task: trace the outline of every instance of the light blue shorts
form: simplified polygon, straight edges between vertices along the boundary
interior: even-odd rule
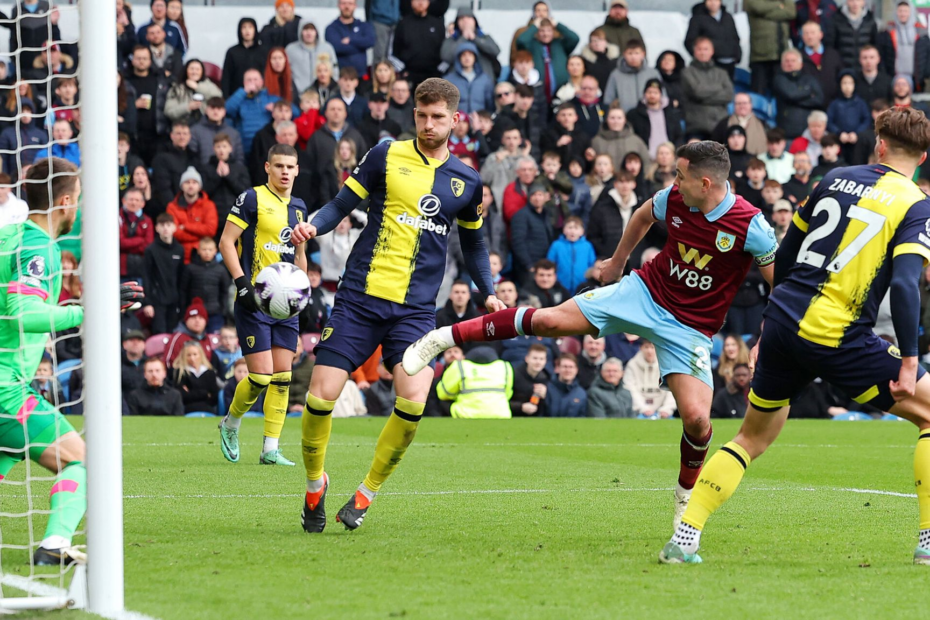
[[[617,333],[631,333],[646,339],[655,345],[659,365],[663,380],[670,374],[679,373],[693,376],[703,381],[713,389],[710,353],[712,349],[712,340],[698,331],[681,323],[669,311],[655,303],[649,291],[640,277],[634,273],[615,284],[583,293],[573,298],[588,321],[598,329],[600,337]]]

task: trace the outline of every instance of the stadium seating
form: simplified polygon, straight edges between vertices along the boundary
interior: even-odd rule
[[[193,412],[185,414],[185,418],[206,418],[217,417],[217,415],[213,413],[200,411],[201,412]]]
[[[163,333],[151,336],[146,340],[145,353],[146,357],[158,357],[163,355],[172,334]]]
[[[576,356],[580,354],[582,349],[581,343],[576,338],[570,337],[558,338],[556,342],[560,352],[565,353],[569,353]]]
[[[320,342],[321,334],[319,333],[306,333],[301,335],[302,343],[304,349],[308,356],[315,358],[313,351],[316,345]]]

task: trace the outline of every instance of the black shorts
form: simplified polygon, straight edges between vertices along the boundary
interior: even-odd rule
[[[295,352],[299,335],[299,324],[297,316],[286,319],[276,319],[260,311],[250,312],[237,303],[234,306],[234,316],[236,328],[243,355],[267,351],[274,347],[281,347]]]
[[[390,371],[401,361],[404,352],[408,346],[436,327],[436,315],[434,309],[419,309],[378,298],[353,290],[342,288],[336,295],[331,315],[322,333],[321,340],[315,349],[317,365],[338,367],[351,373],[368,360],[380,343],[385,366]]]
[[[818,377],[844,391],[847,395],[860,404],[869,403],[885,412],[896,402],[890,394],[889,381],[898,380],[901,366],[901,355],[897,347],[881,339],[873,333],[837,348],[823,346],[802,338],[793,330],[774,320],[768,319],[763,329],[749,400],[757,409],[770,411],[789,405],[791,400],[810,382]],[[926,373],[922,367],[918,367],[918,379]]]

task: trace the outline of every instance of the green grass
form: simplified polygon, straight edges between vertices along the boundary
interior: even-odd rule
[[[599,420],[425,421],[403,464],[375,502],[362,529],[348,533],[332,518],[366,472],[383,419],[336,420],[328,456],[330,524],[321,536],[304,535],[298,521],[303,485],[303,469],[258,467],[261,420],[244,421],[242,463],[225,463],[217,446],[216,420],[124,419],[126,607],[163,619],[300,618],[642,618],[713,617],[754,618],[922,617],[928,570],[910,564],[918,525],[915,499],[845,490],[847,486],[911,494],[914,427],[905,423],[789,422],[778,443],[752,467],[735,497],[710,521],[703,540],[704,566],[660,566],[655,557],[671,533],[671,489],[676,479],[680,425],[676,422]],[[289,418],[283,439],[285,454],[299,460],[299,420]],[[716,447],[736,434],[736,422],[716,423]],[[5,543],[24,532],[11,519],[0,522]],[[2,559],[7,573],[23,558],[8,550]],[[45,506],[44,490],[37,484],[37,506]],[[3,497],[5,511],[18,500]]]

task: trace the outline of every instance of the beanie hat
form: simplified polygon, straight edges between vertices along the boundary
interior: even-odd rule
[[[199,316],[204,318],[204,320],[208,320],[208,315],[203,300],[199,297],[195,297],[186,310],[184,317],[185,322],[192,317]]]
[[[912,92],[914,88],[914,82],[913,77],[907,74],[900,73],[895,75],[892,84],[894,85],[898,80],[902,79],[906,81],[910,88]]]
[[[282,4],[290,4],[294,8],[295,4],[294,0],[276,0],[275,5],[275,9],[279,8]]]
[[[181,176],[180,180],[181,186],[187,181],[192,179],[197,181],[201,186],[203,185],[202,178],[200,174],[193,166],[189,166],[184,172]]]

